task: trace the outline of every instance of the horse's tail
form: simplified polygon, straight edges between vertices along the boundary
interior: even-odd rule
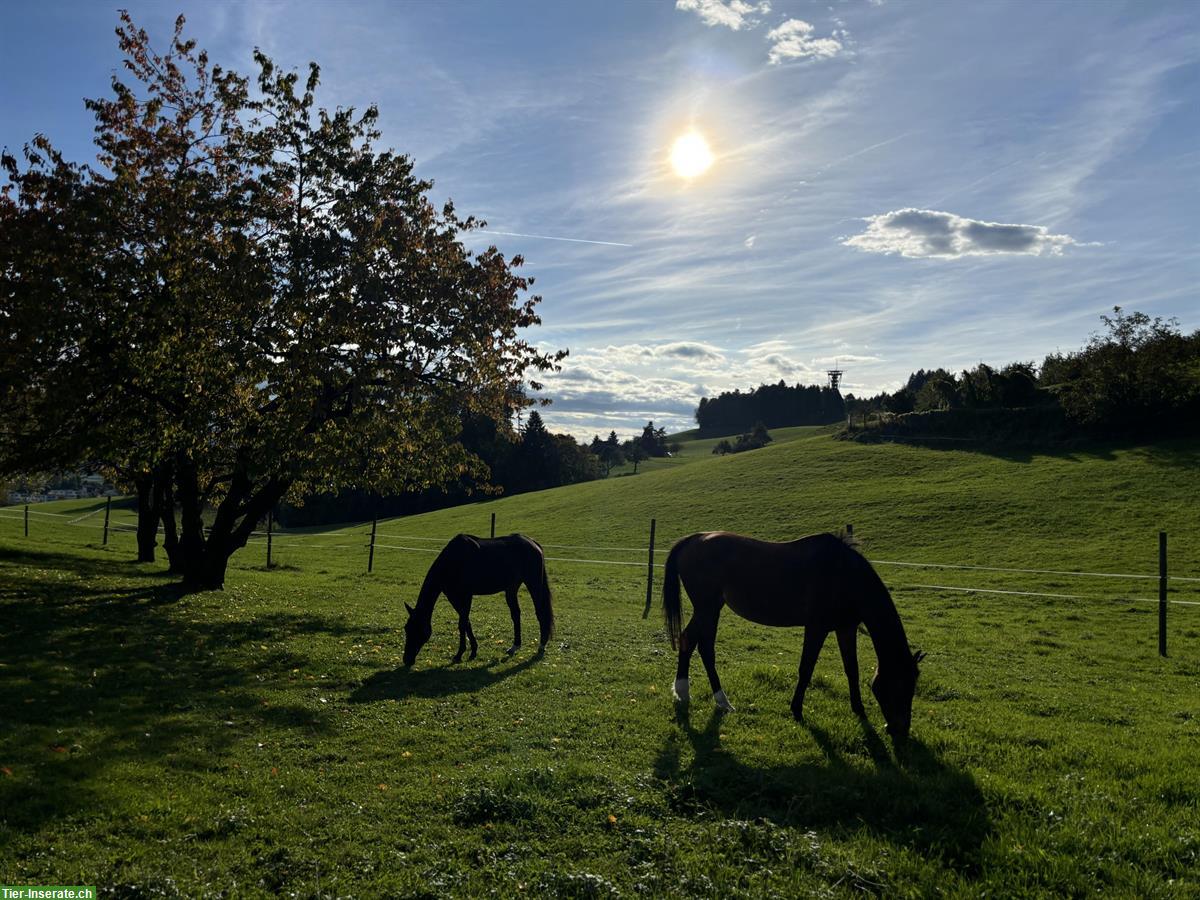
[[[665,565],[663,585],[663,607],[666,629],[674,650],[677,646],[681,630],[681,609],[680,580],[678,570],[678,558],[681,551],[691,540],[690,536],[677,542],[668,553]]]
[[[535,612],[540,628],[540,642],[543,646],[550,640],[554,633],[555,621],[552,602],[552,593],[548,579],[544,554],[540,545],[532,541],[538,552],[538,563],[540,570],[536,584],[538,590],[532,590]]]

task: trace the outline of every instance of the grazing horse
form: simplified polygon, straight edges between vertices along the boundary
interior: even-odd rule
[[[791,705],[794,718],[803,721],[803,700],[822,646],[830,630],[836,632],[849,687],[852,710],[865,717],[859,686],[856,629],[863,623],[874,644],[879,665],[870,684],[883,712],[889,735],[904,740],[910,731],[912,701],[922,653],[911,653],[899,615],[883,582],[867,560],[845,540],[831,534],[819,534],[784,543],[766,542],[727,532],[709,532],[684,537],[673,546],[666,560],[663,597],[667,630],[679,653],[674,697],[683,703],[689,699],[688,673],[692,651],[698,648],[718,707],[726,711],[734,710],[722,689],[715,665],[715,635],[723,605],[752,622],[770,626],[805,626],[798,682]],[[693,617],[681,633],[680,579],[694,605]]]
[[[432,612],[439,595],[444,593],[459,616],[459,647],[451,663],[461,662],[468,639],[470,643],[470,660],[477,656],[477,643],[469,619],[473,595],[505,592],[514,628],[514,642],[506,654],[513,655],[521,646],[520,610],[517,597],[522,582],[530,593],[540,628],[539,655],[543,651],[554,629],[554,615],[542,548],[534,541],[519,534],[489,539],[460,534],[450,540],[431,565],[418,596],[416,607],[405,604],[409,614],[405,627],[406,637],[403,659],[404,666],[411,666],[420,650],[432,635]]]

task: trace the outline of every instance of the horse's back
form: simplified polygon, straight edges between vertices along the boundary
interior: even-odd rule
[[[693,535],[681,549],[678,572],[694,602],[720,599],[736,613],[752,621],[768,625],[837,627],[850,617],[851,594],[861,588],[858,561],[866,562],[836,534],[817,534],[786,542],[771,542],[729,532],[710,532]]]
[[[445,566],[447,579],[455,583],[459,589],[474,594],[490,594],[509,590],[540,575],[543,560],[541,548],[535,541],[521,534],[512,534],[494,538],[484,538],[460,533],[447,544],[439,558]]]

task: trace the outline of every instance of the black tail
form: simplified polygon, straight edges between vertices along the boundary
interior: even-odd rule
[[[663,586],[663,607],[666,629],[674,650],[677,646],[681,629],[681,610],[680,581],[678,571],[678,555],[690,538],[684,538],[673,546],[666,559]]]

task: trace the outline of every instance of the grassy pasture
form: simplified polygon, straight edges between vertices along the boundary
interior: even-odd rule
[[[280,535],[271,572],[259,543],[235,556],[225,591],[180,597],[158,565],[132,565],[133,535],[116,532],[102,549],[95,502],[37,507],[26,540],[17,509],[0,509],[0,883],[97,883],[107,896],[554,896],[1039,895],[1043,894],[1200,895],[1200,606],[1171,606],[1171,657],[1157,656],[1154,582],[891,566],[882,561],[1147,574],[1157,572],[1157,530],[1170,532],[1172,573],[1200,578],[1200,445],[1189,443],[1012,455],[846,444],[811,434],[756,451],[380,524],[374,574],[366,575],[366,526]],[[800,633],[723,619],[716,656],[736,713],[721,719],[705,701],[698,659],[691,709],[677,714],[668,698],[675,665],[657,608],[644,621],[645,552],[594,548],[644,546],[650,517],[657,517],[660,549],[692,530],[728,528],[772,539],[853,525],[894,594],[913,644],[929,651],[914,707],[913,742],[897,755],[868,692],[868,726],[852,717],[834,641],[820,659],[803,726],[789,717]],[[530,656],[536,624],[525,599],[526,650],[504,660],[511,627],[501,598],[477,598],[473,619],[481,653],[475,662],[447,667],[457,641],[448,604],[437,608],[434,637],[411,672],[398,670],[404,613],[433,554],[393,547],[431,548],[458,531],[485,533],[493,510],[501,533],[520,530],[546,543],[560,628],[544,660]],[[1200,601],[1200,583],[1174,581],[1172,600]],[[1065,595],[967,594],[955,587]],[[642,564],[608,567],[564,560],[585,558]],[[860,637],[865,678],[873,655]]]

